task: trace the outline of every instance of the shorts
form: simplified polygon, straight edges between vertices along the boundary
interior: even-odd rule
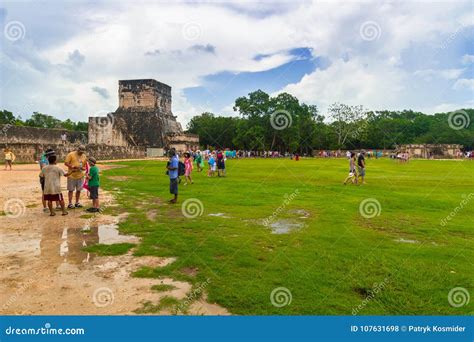
[[[82,178],[80,179],[67,178],[67,189],[68,191],[72,191],[76,190],[77,191],[81,191],[83,187],[83,184],[84,182]]]
[[[216,165],[212,165],[211,167],[211,171],[216,171]]]
[[[170,193],[176,195],[178,194],[178,177],[176,178],[170,178]]]
[[[219,160],[217,164],[218,168],[219,169],[225,169],[225,164],[223,160],[220,160],[220,162]]]
[[[186,170],[185,172],[185,176],[190,176],[192,170],[188,169],[190,170]]]
[[[358,166],[358,170],[359,176],[365,177],[363,176],[365,176],[365,168],[359,167]]]
[[[41,187],[42,191],[43,192],[44,192],[45,180],[45,178],[43,177],[39,177]]]
[[[45,201],[63,201],[63,197],[62,193],[58,194],[45,194],[43,198],[44,198]]]
[[[91,186],[89,187],[90,199],[98,199],[99,197],[99,186]]]

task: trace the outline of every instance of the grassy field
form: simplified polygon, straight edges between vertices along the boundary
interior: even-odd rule
[[[166,276],[189,281],[198,289],[204,281],[209,301],[218,303],[234,314],[344,315],[399,314],[415,315],[466,314],[473,312],[473,301],[458,308],[449,304],[448,294],[452,288],[461,287],[474,294],[473,262],[474,258],[474,193],[474,162],[413,160],[407,165],[384,159],[367,161],[367,182],[366,186],[341,185],[348,172],[348,162],[344,159],[261,160],[228,160],[226,178],[207,178],[204,173],[194,172],[195,184],[181,187],[178,205],[165,204],[170,197],[164,161],[119,162],[125,167],[108,170],[102,175],[102,186],[116,194],[120,207],[106,210],[130,212],[130,216],[120,227],[121,232],[143,237],[142,243],[135,248],[135,255],[174,256],[178,260],[163,269],[142,268],[134,276],[159,278]],[[190,218],[183,215],[182,202],[188,199],[197,199],[203,204],[198,216]],[[274,234],[271,225],[277,228],[293,228],[287,234]],[[270,298],[273,290],[280,287],[286,288],[285,293]],[[188,206],[184,211],[189,217],[197,207]],[[452,218],[442,223],[450,213]]]

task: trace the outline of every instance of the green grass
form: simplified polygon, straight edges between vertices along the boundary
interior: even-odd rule
[[[150,288],[153,290],[159,292],[165,292],[170,291],[177,288],[173,285],[169,284],[157,284],[159,285],[154,285]]]
[[[345,159],[259,160],[228,160],[226,178],[207,178],[204,173],[193,172],[195,185],[180,186],[179,204],[173,206],[165,203],[170,197],[164,162],[155,161],[121,162],[122,167],[105,171],[101,182],[105,189],[115,192],[122,211],[130,212],[128,219],[120,225],[120,231],[142,237],[142,241],[133,252],[138,256],[147,255],[177,257],[177,261],[163,268],[145,267],[135,272],[134,276],[155,278],[168,277],[191,282],[195,288],[205,281],[209,301],[218,303],[234,314],[300,314],[349,315],[369,296],[374,298],[357,310],[360,315],[390,314],[427,315],[447,314],[452,315],[473,313],[473,302],[457,308],[448,303],[448,292],[455,287],[464,287],[474,296],[473,258],[474,194],[444,227],[440,222],[458,207],[465,196],[474,192],[474,163],[469,161],[442,161],[414,160],[405,165],[386,159],[368,160],[366,186],[341,185],[348,172],[348,163]],[[287,220],[303,224],[302,228],[287,234],[273,234],[262,222],[274,213],[274,221]],[[181,205],[188,198],[198,198],[203,204],[203,214],[195,218],[187,218],[182,214]],[[288,306],[276,307],[270,302],[270,294],[276,287],[285,287],[291,292],[292,300]],[[381,210],[378,216],[366,218],[360,214],[359,204],[370,197],[379,201]],[[128,176],[127,181],[114,181],[108,176]],[[295,210],[303,210],[308,217],[303,219]],[[208,215],[222,212],[229,218]]]

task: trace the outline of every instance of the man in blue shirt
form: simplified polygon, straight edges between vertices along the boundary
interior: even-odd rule
[[[175,203],[177,202],[178,194],[178,174],[179,160],[176,154],[176,152],[174,148],[169,151],[169,155],[170,159],[167,168],[170,181],[170,193],[174,195],[174,199],[170,200],[170,203]]]

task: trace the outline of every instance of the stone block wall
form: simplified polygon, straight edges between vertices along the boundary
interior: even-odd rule
[[[61,135],[65,132],[67,136],[67,142],[71,144],[86,144],[88,141],[87,132],[70,131],[62,129],[56,129],[40,128],[21,126],[16,126],[5,124],[7,125],[0,125],[0,143],[7,144],[25,143],[28,144],[61,144]]]
[[[114,146],[127,146],[128,144],[127,140],[123,134],[121,129],[119,129],[113,114],[109,114],[108,116],[104,117],[89,117],[88,128],[88,142],[92,144],[104,144]]]
[[[33,163],[39,160],[39,158],[44,150],[48,148],[54,149],[60,162],[63,162],[67,154],[75,149],[75,145],[50,144],[18,143],[7,144],[16,156],[16,162],[25,163]],[[145,148],[141,147],[110,146],[102,144],[90,144],[86,145],[86,155],[95,157],[98,161],[103,160],[128,159],[136,159],[145,158]],[[0,143],[0,159],[3,163],[3,150],[7,145],[3,143]]]
[[[140,80],[119,80],[119,107],[123,109],[135,108],[160,109],[165,112],[171,112],[171,87],[153,79],[144,79]]]

